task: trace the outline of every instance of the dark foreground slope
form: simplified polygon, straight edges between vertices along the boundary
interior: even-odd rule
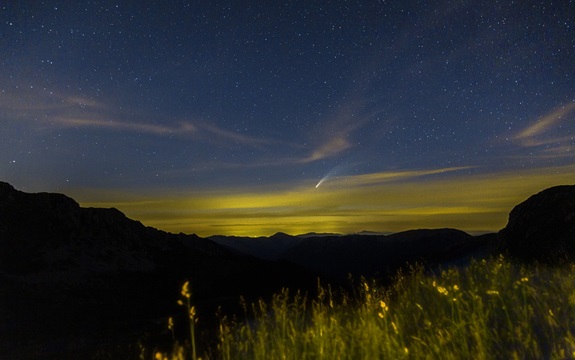
[[[82,208],[73,200],[63,195],[46,193],[30,194],[18,191],[8,184],[0,182],[0,353],[2,358],[85,358],[94,351],[124,342],[136,344],[143,331],[164,330],[166,317],[183,310],[174,307],[181,284],[189,278],[195,302],[205,314],[214,315],[216,306],[237,305],[239,296],[254,297],[264,296],[284,286],[305,288],[315,286],[315,276],[311,276],[292,265],[268,262],[231,252],[209,240],[192,235],[174,235],[151,228],[129,219],[116,209]],[[210,321],[204,316],[204,325]]]
[[[496,250],[524,260],[540,260],[575,259],[575,186],[565,186],[548,189],[530,198],[512,210],[507,227],[499,233],[475,237],[454,229],[415,230],[389,235],[311,235],[295,237],[280,233],[268,238],[213,238],[226,247],[193,235],[171,234],[148,227],[126,217],[116,209],[81,208],[74,200],[60,194],[30,194],[17,191],[9,184],[0,182],[0,358],[35,359],[55,358],[64,359],[110,358],[111,349],[137,343],[145,335],[167,334],[166,321],[168,316],[183,312],[174,304],[183,282],[189,280],[203,329],[209,328],[217,307],[232,311],[240,295],[250,298],[265,297],[283,287],[313,292],[317,274],[336,281],[349,274],[388,278],[401,266],[416,261],[429,266],[464,263],[471,257],[488,255],[496,243]],[[115,356],[112,358],[137,358],[138,349],[133,353]],[[279,261],[272,262],[245,255],[241,251]]]
[[[546,189],[536,194],[514,207],[510,213],[508,224],[498,233],[500,240],[499,249],[512,257],[526,262],[537,261],[551,264],[566,261],[571,262],[575,261],[575,185],[563,185]]]

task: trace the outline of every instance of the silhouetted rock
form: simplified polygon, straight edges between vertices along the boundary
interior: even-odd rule
[[[127,217],[117,209],[83,208],[73,200],[61,194],[42,193],[32,194],[18,191],[4,181],[0,184],[0,357],[26,359],[46,358],[75,359],[93,356],[92,350],[119,343],[136,344],[142,334],[156,328],[158,322],[164,323],[167,316],[183,312],[175,305],[181,284],[189,279],[194,299],[205,327],[215,316],[215,310],[220,304],[224,309],[238,306],[240,295],[250,299],[271,294],[283,287],[315,288],[316,278],[290,264],[272,263],[232,252],[209,240],[194,235],[172,234],[148,227]],[[165,324],[159,330],[166,331]]]
[[[500,244],[500,249],[512,257],[526,261],[536,260],[542,262],[575,261],[575,185],[565,185],[550,188],[530,197],[525,201],[514,207],[510,214],[507,226],[499,232]]]
[[[117,209],[83,208],[65,195],[47,193],[29,194],[15,190],[11,185],[0,181],[0,320],[0,355],[9,358],[85,358],[90,350],[100,348],[114,339],[135,344],[143,330],[173,314],[180,286],[184,280],[190,280],[193,296],[204,325],[210,322],[216,306],[237,307],[240,294],[248,300],[267,296],[283,287],[296,288],[309,293],[314,290],[318,272],[336,283],[349,273],[386,280],[407,263],[419,262],[430,267],[467,263],[470,258],[488,256],[493,243],[497,243],[497,250],[519,259],[544,261],[575,260],[575,186],[559,186],[542,191],[518,205],[510,212],[508,225],[498,233],[474,237],[456,229],[411,230],[388,235],[359,233],[350,235],[312,234],[293,236],[282,233],[260,238],[214,236],[207,240],[194,235],[172,234],[148,227],[127,217]]]

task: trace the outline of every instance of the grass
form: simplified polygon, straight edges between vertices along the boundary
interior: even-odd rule
[[[384,289],[372,281],[361,280],[355,295],[345,295],[320,286],[319,295],[310,301],[298,292],[283,291],[273,296],[270,302],[261,301],[245,305],[245,317],[241,319],[224,318],[220,321],[218,345],[205,358],[232,359],[374,359],[378,358],[411,359],[460,359],[464,358],[485,359],[504,358],[513,359],[536,358],[564,359],[575,358],[575,265],[552,268],[541,265],[526,267],[518,266],[500,257],[495,259],[475,261],[463,269],[448,269],[427,275],[421,268],[413,268],[408,275],[399,274],[393,286]]]

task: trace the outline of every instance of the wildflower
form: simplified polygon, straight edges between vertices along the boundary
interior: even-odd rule
[[[453,290],[454,291],[458,291],[459,289],[458,285],[456,283],[455,286],[454,284],[452,288]]]
[[[196,311],[195,306],[191,306],[189,312],[189,317],[191,321],[197,322],[196,313]]]
[[[381,300],[380,301],[380,306],[382,310],[381,312],[378,312],[378,316],[383,319],[384,317],[385,311],[386,313],[389,309],[385,302]]]
[[[183,306],[184,304],[182,300],[178,300],[177,303],[178,305]]]
[[[524,277],[519,281],[524,282],[528,282],[529,280],[529,278],[528,277]]]
[[[404,347],[404,351],[406,355],[409,354],[409,349],[406,347]]]
[[[393,322],[391,322],[392,328],[393,326],[394,332],[397,334],[395,335],[399,334],[398,328],[397,327],[395,323]]]
[[[382,309],[383,310],[387,312],[389,309],[385,302],[384,301],[380,301],[380,306]]]
[[[189,290],[189,281],[187,281],[183,284],[181,292],[182,296],[183,296],[189,299],[191,296],[191,292]]]
[[[449,292],[448,291],[445,287],[439,286],[437,286],[437,290],[439,293],[444,295],[447,296]]]
[[[422,311],[423,311],[423,307],[418,303],[416,303],[416,306]]]
[[[554,314],[552,310],[550,308],[548,311],[551,316],[554,317]]]
[[[168,320],[168,328],[169,330],[173,330],[174,326],[173,318],[171,317],[169,317]]]
[[[486,294],[491,295],[499,295],[499,292],[496,290],[488,290],[487,289]]]

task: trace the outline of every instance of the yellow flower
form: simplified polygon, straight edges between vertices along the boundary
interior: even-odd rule
[[[395,323],[393,322],[391,322],[391,324],[393,328],[395,333],[398,334],[399,334],[398,328],[397,327]]]
[[[439,286],[437,286],[437,290],[439,293],[447,296],[449,292],[448,291],[445,287]]]
[[[189,290],[189,281],[187,281],[183,284],[181,292],[182,296],[187,297],[185,298],[190,298],[191,294]]]
[[[486,294],[491,295],[499,295],[499,292],[496,290],[488,290],[487,289]]]
[[[458,291],[459,289],[458,285],[456,284],[454,285],[452,286],[454,287],[452,287],[454,291]]]
[[[527,277],[523,277],[522,279],[521,277],[521,282],[528,282],[529,280],[529,278]]]
[[[383,310],[387,312],[389,309],[385,302],[380,300],[380,306],[382,309]]]
[[[172,330],[174,328],[174,324],[173,319],[172,317],[169,317],[168,322],[168,329]]]

